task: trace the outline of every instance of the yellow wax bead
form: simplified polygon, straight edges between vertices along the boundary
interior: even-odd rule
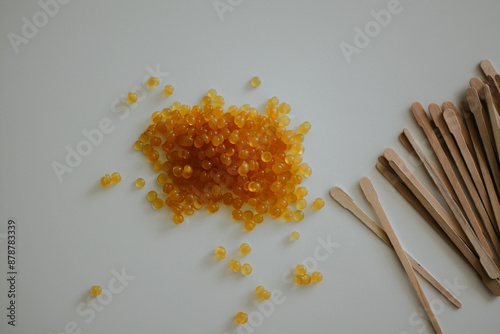
[[[267,291],[268,290],[263,290],[258,293],[258,298],[261,299],[266,300],[270,298],[271,296],[271,292]]]
[[[207,211],[210,213],[214,213],[218,211],[219,209],[219,204],[216,202],[211,202],[207,204]]]
[[[282,218],[283,216],[284,220],[288,222],[293,220],[293,211],[289,208],[285,208],[282,213]]]
[[[248,243],[244,243],[240,245],[240,250],[242,254],[246,255],[250,253],[252,249],[250,245]]]
[[[262,291],[266,291],[265,290],[264,286],[260,285],[262,286],[257,286],[255,290],[255,293],[258,294]]]
[[[102,287],[100,286],[95,285],[91,287],[90,291],[93,296],[98,296],[102,294]]]
[[[296,276],[295,277],[295,283],[298,284],[304,284],[302,283],[303,281],[303,276],[305,275],[298,275]]]
[[[145,143],[149,140],[149,135],[148,135],[144,133],[140,135],[139,140],[140,142]]]
[[[241,210],[233,210],[232,215],[233,219],[235,220],[239,220],[243,219],[243,214]]]
[[[280,113],[285,114],[289,113],[291,109],[290,105],[284,102],[279,105],[278,110]]]
[[[211,104],[212,100],[209,96],[204,96],[201,101],[201,102],[203,106],[207,106]]]
[[[238,260],[234,259],[231,260],[229,265],[231,269],[235,272],[238,272],[241,268],[241,264]]]
[[[220,246],[217,246],[215,250],[215,255],[220,259],[224,259],[226,256],[226,249],[224,247]]]
[[[247,323],[248,319],[248,315],[246,313],[242,312],[238,312],[235,316],[235,321],[241,324],[243,324]]]
[[[134,149],[138,151],[142,150],[143,144],[141,141],[136,141],[134,144]]]
[[[287,116],[281,116],[279,119],[279,124],[283,126],[288,126],[290,123],[290,118]]]
[[[291,233],[290,238],[291,240],[295,241],[299,239],[300,238],[300,234],[297,232],[295,231]]]
[[[147,82],[147,88],[153,88],[159,85],[160,81],[161,80],[157,77],[150,77]]]
[[[174,215],[173,218],[173,222],[176,224],[181,224],[184,220],[184,219],[183,215]]]
[[[218,95],[213,98],[214,104],[215,106],[220,107],[224,105],[225,103],[223,96]]]
[[[251,231],[255,228],[256,224],[255,220],[251,219],[246,221],[245,220],[244,227],[246,231]]]
[[[168,175],[165,173],[160,173],[157,178],[157,180],[158,184],[162,185],[168,182]]]
[[[162,208],[164,203],[162,199],[158,198],[156,198],[153,202],[153,207],[156,209],[160,209]]]
[[[145,185],[145,180],[142,178],[138,178],[135,182],[136,187],[139,188],[143,188]]]
[[[308,192],[308,190],[307,188],[302,186],[303,187],[297,187],[295,194],[296,194],[298,198],[302,198],[306,196],[307,196]]]
[[[121,173],[115,172],[113,174],[112,172],[111,178],[112,182],[117,183],[119,183],[122,179],[121,175],[119,174]]]
[[[238,173],[241,175],[246,175],[249,171],[249,167],[247,162],[245,160],[238,168]]]
[[[250,109],[250,105],[249,104],[245,104],[241,106],[241,110],[245,112],[249,110]]]
[[[264,219],[262,215],[261,214],[258,214],[254,215],[253,219],[257,224],[262,223]]]
[[[173,94],[174,90],[174,87],[171,85],[166,85],[164,89],[164,93],[169,96]]]
[[[138,98],[136,93],[134,92],[129,92],[127,95],[127,102],[132,103],[136,103]]]
[[[294,212],[293,216],[295,221],[299,222],[303,220],[304,219],[304,215],[303,211],[299,210],[298,210]]]
[[[311,128],[311,124],[307,121],[298,126],[298,130],[297,132],[304,135],[308,133]]]
[[[311,274],[311,278],[312,282],[321,282],[323,280],[323,276],[321,272],[314,272]]]
[[[251,79],[251,85],[254,87],[259,87],[261,84],[261,79],[257,76],[256,76]]]
[[[313,203],[312,206],[315,210],[319,210],[323,208],[325,204],[324,200],[321,198],[316,198]]]
[[[261,154],[261,158],[263,162],[268,162],[272,160],[272,154],[269,152],[264,152]]]
[[[247,275],[251,274],[253,269],[252,270],[252,266],[249,264],[248,263],[244,264],[241,268],[242,274]]]
[[[311,276],[307,274],[303,274],[305,275],[301,275],[301,283],[304,284],[309,284],[311,281]]]
[[[250,190],[252,192],[257,192],[261,189],[261,185],[259,183],[252,181],[250,182],[249,182],[248,186],[248,190]]]
[[[215,89],[211,89],[209,90],[208,91],[207,96],[208,96],[213,99],[214,98],[217,96],[217,90]]]
[[[307,207],[307,202],[306,200],[302,198],[303,199],[299,199],[296,203],[296,205],[297,209],[302,210]]]
[[[172,106],[172,110],[179,110],[179,109],[181,105],[182,104],[178,101],[177,101],[173,103]]]
[[[295,270],[297,275],[302,275],[307,273],[307,267],[304,265],[300,264],[296,266],[296,270]]]
[[[147,199],[152,202],[156,199],[157,199],[157,195],[156,191],[149,191],[147,195]]]
[[[102,177],[100,181],[101,186],[106,187],[110,183],[106,177]]]

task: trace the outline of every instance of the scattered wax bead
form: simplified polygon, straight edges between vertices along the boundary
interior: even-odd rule
[[[232,216],[234,220],[241,220],[243,219],[243,215],[241,210],[233,210],[232,212]]]
[[[214,98],[217,96],[217,90],[215,89],[209,89],[207,95],[208,96],[213,99]]]
[[[202,105],[207,106],[211,104],[212,100],[209,96],[206,96],[202,98]]]
[[[147,199],[152,202],[156,199],[157,199],[157,195],[156,191],[149,191],[147,195]]]
[[[235,321],[239,323],[239,324],[243,324],[247,323],[248,319],[248,315],[246,313],[242,312],[238,312],[235,316]]]
[[[207,204],[207,211],[210,213],[214,213],[218,211],[219,209],[219,204],[216,202],[212,202]]]
[[[251,231],[255,228],[256,224],[256,222],[252,219],[245,221],[244,226],[245,230],[247,231]]]
[[[280,113],[285,114],[289,113],[291,109],[290,105],[284,102],[279,105],[278,109]]]
[[[134,144],[134,149],[138,151],[142,150],[143,144],[141,141],[136,141]]]
[[[242,274],[247,275],[251,274],[253,269],[252,270],[252,266],[249,264],[248,263],[244,264],[241,268]]]
[[[269,152],[263,152],[261,156],[261,158],[263,162],[267,162],[271,161],[272,157],[272,154]]]
[[[295,270],[297,275],[302,275],[307,273],[307,267],[304,265],[300,264],[296,266],[296,270]]]
[[[301,284],[306,284],[306,285],[311,283],[311,276],[307,274],[303,274],[305,275],[300,275],[301,277]]]
[[[224,98],[221,96],[219,95],[213,98],[214,105],[220,107],[224,105],[225,103]]]
[[[159,171],[163,169],[163,164],[160,160],[156,160],[153,164],[153,168],[155,171]]]
[[[142,178],[138,178],[135,182],[136,187],[139,188],[143,188],[145,185],[145,180]]]
[[[311,275],[311,281],[314,282],[321,282],[323,280],[323,276],[321,272],[313,272]]]
[[[297,232],[295,231],[291,233],[290,238],[291,240],[295,241],[299,239],[300,238],[300,234]]]
[[[261,84],[261,79],[257,76],[256,76],[251,79],[251,85],[256,88],[257,86],[258,88]]]
[[[235,272],[238,272],[241,268],[241,264],[238,260],[234,259],[231,260],[229,265],[231,269]]]
[[[249,220],[253,218],[253,214],[252,211],[248,210],[243,212],[242,216],[244,220]]]
[[[105,187],[110,184],[109,180],[105,177],[102,177],[100,181],[101,186]]]
[[[132,103],[136,103],[138,98],[136,93],[134,92],[129,92],[127,95],[127,102]]]
[[[166,183],[167,183],[168,179],[168,175],[164,173],[160,173],[157,178],[157,180],[158,184],[163,185]]]
[[[261,299],[266,300],[270,298],[271,296],[271,292],[267,291],[268,290],[263,290],[258,293],[258,298]]]
[[[295,283],[298,284],[304,284],[302,283],[303,281],[303,276],[305,275],[296,275],[295,278]]]
[[[160,209],[162,208],[164,204],[163,200],[159,199],[161,198],[156,198],[153,202],[153,207],[156,209]]]
[[[220,246],[219,246],[215,248],[215,255],[220,259],[224,259],[226,256],[226,249],[224,247]]]
[[[153,88],[159,85],[160,81],[161,80],[157,77],[150,77],[147,82],[147,88]]]
[[[282,217],[283,217],[285,221],[289,222],[293,220],[293,211],[291,209],[287,208],[285,209],[284,209],[282,213]]]
[[[173,218],[173,222],[176,224],[180,224],[184,221],[184,217],[181,215],[174,215]]]
[[[266,291],[265,290],[264,286],[260,285],[262,286],[257,286],[255,290],[255,293],[258,294],[262,291]]]
[[[321,198],[316,198],[313,203],[312,206],[315,210],[320,210],[324,207],[325,203],[323,199]]]
[[[311,124],[307,121],[298,126],[298,133],[302,134],[304,135],[308,133],[311,128]]]
[[[297,209],[302,210],[306,208],[307,206],[307,201],[304,199],[303,198],[299,199],[296,203],[296,205]]]
[[[166,85],[164,89],[164,93],[168,96],[172,95],[174,91],[174,87],[171,85]]]
[[[306,196],[307,196],[308,192],[308,190],[307,188],[302,186],[303,187],[297,187],[296,190],[295,194],[297,195],[297,198],[302,198]]]
[[[253,220],[254,220],[256,224],[262,223],[264,219],[262,215],[260,214],[256,214],[255,216],[254,214]]]
[[[149,135],[145,134],[141,134],[139,138],[139,141],[143,143],[147,142],[149,139]]]
[[[244,243],[240,245],[240,250],[242,254],[246,255],[250,253],[252,249],[250,245],[248,243]]]
[[[298,210],[294,212],[293,216],[295,221],[299,222],[303,220],[304,219],[304,215],[303,211],[299,210]]]
[[[100,286],[95,285],[91,287],[90,291],[93,296],[98,296],[102,294],[102,287]]]

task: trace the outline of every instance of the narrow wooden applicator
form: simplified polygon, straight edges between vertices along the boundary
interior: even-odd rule
[[[393,248],[391,243],[384,230],[377,224],[363,211],[355,204],[352,198],[339,187],[333,187],[330,191],[330,196],[344,208],[349,211],[385,243],[390,247]],[[461,303],[443,286],[423,267],[409,254],[405,252],[414,270],[418,273],[454,305],[458,308],[461,308]]]
[[[378,195],[371,182],[368,178],[364,177],[360,182],[360,185],[367,200],[371,204],[383,227],[389,239],[392,244],[397,255],[406,272],[411,283],[436,333],[440,334],[442,331],[426,297],[419,283],[411,264],[396,235],[379,201]]]

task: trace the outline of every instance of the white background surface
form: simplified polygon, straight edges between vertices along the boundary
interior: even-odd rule
[[[238,311],[257,312],[252,291],[258,285],[281,290],[285,300],[257,328],[247,327],[249,333],[432,333],[422,320],[421,307],[395,255],[353,217],[332,201],[327,192],[334,184],[343,187],[373,217],[356,184],[363,175],[371,177],[403,246],[442,282],[455,280],[466,287],[459,296],[464,308],[457,310],[423,281],[423,289],[436,306],[437,317],[445,333],[498,333],[500,305],[473,273],[374,169],[377,157],[388,146],[407,156],[396,138],[404,126],[410,128],[418,138],[423,138],[408,112],[411,102],[459,102],[470,78],[480,74],[477,64],[486,57],[500,68],[498,1],[401,1],[402,11],[348,63],[339,48],[340,42],[353,43],[354,29],[374,20],[369,11],[386,9],[388,1],[244,1],[219,17],[211,1],[74,1],[59,7],[59,12],[15,53],[6,36],[11,32],[21,35],[24,16],[30,21],[41,9],[36,1],[1,1],[0,6],[0,171],[0,233],[5,233],[7,219],[14,216],[18,222],[18,303],[16,329],[6,324],[5,242],[1,244],[0,333],[60,333],[73,320],[81,333],[237,333],[232,316]],[[308,119],[314,125],[306,140],[305,160],[313,166],[313,174],[305,183],[312,199],[321,195],[328,203],[321,212],[310,213],[303,222],[286,224],[268,219],[251,233],[244,233],[225,208],[217,215],[198,214],[179,226],[173,226],[167,210],[153,211],[144,194],[156,188],[154,171],[131,146],[148,122],[151,113],[177,101],[195,105],[209,88],[216,88],[229,105],[249,103],[261,107],[269,97],[276,96],[292,105],[293,127]],[[96,128],[104,117],[112,120],[115,129],[60,183],[50,166],[53,161],[64,162],[67,144],[74,148],[84,138],[81,131]],[[318,265],[326,279],[320,284],[297,289],[282,280],[290,267],[313,255],[319,238],[330,238],[341,246]],[[175,85],[175,95],[166,99],[158,88],[123,119],[111,109],[114,102],[143,81],[149,66],[170,74],[161,81]],[[93,284],[106,286],[113,277],[112,270],[122,270],[136,277],[90,320],[77,311]],[[226,271],[241,242],[249,242],[254,250],[241,261],[253,263],[254,272],[248,277]],[[97,185],[102,174],[120,171],[124,180],[118,185],[104,190]],[[214,261],[212,251],[219,244],[228,249],[226,261]],[[248,82],[254,74],[263,78],[261,87],[252,90]],[[139,190],[132,185],[136,177],[145,177],[148,186]],[[293,229],[301,232],[301,239],[293,244],[287,239]]]

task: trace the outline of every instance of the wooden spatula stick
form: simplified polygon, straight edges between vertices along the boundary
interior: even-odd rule
[[[490,255],[485,249],[474,232],[457,204],[453,199],[436,172],[431,164],[429,159],[412,136],[408,129],[404,129],[406,136],[424,164],[426,169],[441,193],[472,245],[473,248],[478,255],[480,261],[490,278],[495,279],[500,276],[500,272]]]
[[[355,204],[353,199],[339,187],[334,187],[330,190],[330,194],[334,200],[338,202],[342,207],[349,211],[385,243],[390,247],[393,248],[391,243],[384,230],[377,224],[363,211]],[[443,286],[423,267],[411,255],[406,252],[406,254],[414,270],[418,273],[454,305],[458,308],[461,308],[461,303]]]
[[[489,87],[486,85],[482,88],[485,94],[485,98],[491,125],[492,129],[494,142],[496,150],[497,157],[500,157],[500,117],[496,108],[494,104],[491,92]]]
[[[403,266],[410,281],[436,333],[443,333],[436,318],[424,293],[411,266],[410,262],[399,241],[378,199],[378,195],[369,179],[365,177],[361,180],[360,185],[368,201],[372,206],[382,225],[400,261]]]

